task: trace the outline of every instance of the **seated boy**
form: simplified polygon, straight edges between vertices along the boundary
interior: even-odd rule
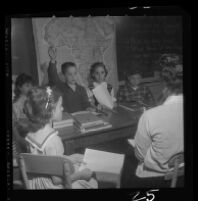
[[[49,85],[53,87],[54,86],[55,86],[62,92],[63,102],[63,107],[65,112],[71,113],[79,111],[88,110],[86,109],[91,110],[90,106],[91,106],[89,101],[88,100],[87,92],[86,92],[85,88],[81,86],[76,83],[77,70],[76,65],[72,62],[66,62],[62,64],[61,69],[62,73],[64,76],[66,81],[65,83],[61,81],[58,75],[56,67],[56,58],[57,52],[56,54],[56,49],[52,47],[50,47],[48,52],[50,57],[50,61],[49,65],[48,72]]]
[[[142,106],[149,107],[154,105],[155,104],[154,99],[148,87],[140,83],[142,78],[139,72],[137,71],[133,71],[128,74],[127,77],[125,84],[126,85],[120,86],[120,87],[118,91],[117,98],[118,102],[121,103],[133,103]]]

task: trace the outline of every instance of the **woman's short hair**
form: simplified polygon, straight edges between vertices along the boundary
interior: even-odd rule
[[[102,66],[104,68],[105,74],[105,78],[107,76],[108,72],[107,68],[106,67],[103,62],[96,62],[92,64],[90,70],[90,78],[94,80],[94,73],[97,68]]]
[[[43,127],[49,122],[52,117],[53,111],[58,100],[61,95],[61,92],[56,88],[50,89],[49,87],[45,88],[41,87],[33,87],[27,96],[27,99],[24,105],[24,111],[27,117],[27,122],[26,126],[28,126],[29,132],[35,132]]]
[[[19,95],[20,97],[21,92],[20,88],[25,84],[28,83],[33,84],[33,80],[32,77],[24,73],[23,73],[19,75],[18,75],[15,82],[15,88],[14,92],[15,96],[15,99],[18,99]]]
[[[182,93],[183,89],[183,71],[182,58],[180,55],[174,54],[163,54],[160,59],[160,65],[162,69],[161,74],[161,76],[162,80],[166,83],[167,88],[173,93],[177,94]]]
[[[66,75],[65,74],[65,72],[66,72],[68,68],[72,67],[76,67],[76,64],[72,62],[66,62],[61,65],[61,70],[62,74]]]

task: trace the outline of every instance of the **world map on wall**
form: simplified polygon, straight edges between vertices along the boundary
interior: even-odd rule
[[[107,61],[105,59],[105,54],[108,49],[112,44],[113,35],[115,30],[114,22],[111,18],[107,16],[108,17],[80,17],[58,18],[54,17],[50,19],[50,20],[43,28],[43,38],[46,43],[50,46],[58,47],[67,47],[70,51],[71,55],[79,70],[81,81],[83,84],[87,85],[87,76],[89,72],[89,67],[95,62],[102,62],[107,66],[108,71],[112,71],[111,70],[112,65],[107,65]]]

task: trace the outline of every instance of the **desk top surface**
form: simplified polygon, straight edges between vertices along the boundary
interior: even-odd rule
[[[100,115],[101,118],[106,121],[113,125],[112,126],[111,128],[110,128],[98,131],[95,131],[87,133],[82,133],[74,127],[73,126],[67,127],[62,128],[58,129],[59,133],[59,137],[60,136],[62,140],[79,138],[100,133],[108,132],[116,129],[120,129],[136,125],[142,112],[139,110],[132,112],[120,107],[116,107],[115,112],[108,111],[107,114],[109,115]]]

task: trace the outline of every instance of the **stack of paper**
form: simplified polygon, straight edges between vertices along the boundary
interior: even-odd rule
[[[90,149],[86,149],[83,160],[84,164],[81,165],[79,170],[83,170],[84,168],[88,168],[93,171],[97,173],[109,173],[113,174],[120,175],[123,166],[124,160],[124,155],[122,154],[117,154],[109,152],[94,150]]]
[[[112,98],[109,93],[104,83],[103,83],[99,85],[92,90],[94,95],[99,103],[102,105],[103,105],[111,109],[112,109],[114,105],[113,102]]]
[[[63,113],[63,116],[61,121],[54,121],[53,124],[53,128],[56,128],[54,129],[59,128],[65,127],[72,126],[73,126],[73,123],[74,121],[71,115],[67,113]]]

